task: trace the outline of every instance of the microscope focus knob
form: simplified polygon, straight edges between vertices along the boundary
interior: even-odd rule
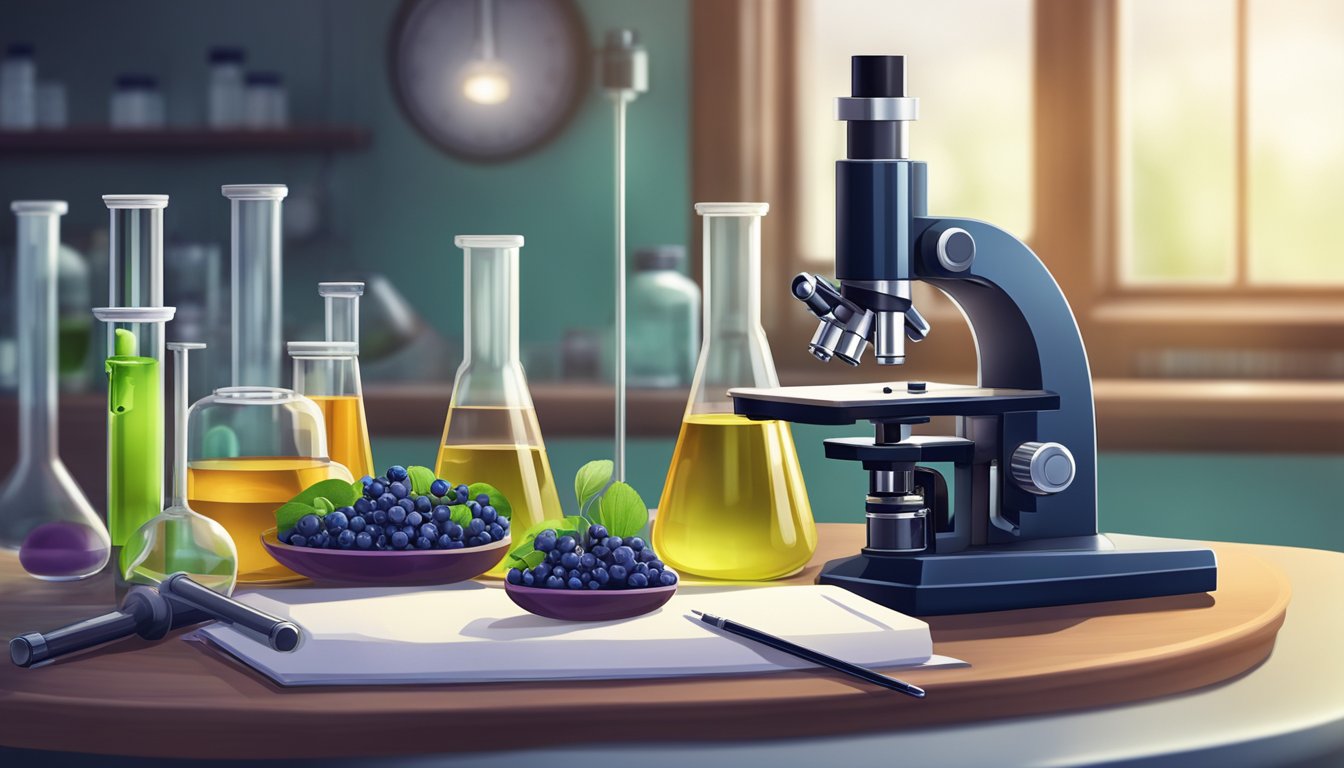
[[[936,257],[942,267],[953,272],[962,272],[969,268],[974,260],[976,248],[974,238],[964,229],[957,227],[950,227],[939,234],[936,244]]]
[[[1061,492],[1068,488],[1075,477],[1076,467],[1074,457],[1066,447],[1056,442],[1033,442],[1022,443],[1014,451],[1011,457],[1011,473],[1017,484],[1024,490],[1037,495],[1047,495]]]

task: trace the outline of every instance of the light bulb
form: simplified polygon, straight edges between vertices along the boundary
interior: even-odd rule
[[[483,105],[495,105],[506,101],[510,95],[510,82],[507,71],[498,61],[481,59],[472,62],[466,69],[461,82],[463,95],[472,102]]]

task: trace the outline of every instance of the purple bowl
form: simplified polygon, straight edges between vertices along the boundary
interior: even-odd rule
[[[468,580],[488,572],[504,558],[510,547],[510,537],[484,546],[447,550],[366,551],[298,547],[278,542],[277,531],[273,528],[262,534],[262,545],[279,563],[301,575],[318,582],[347,585],[378,586],[414,586],[446,584]]]
[[[566,590],[529,587],[505,583],[506,592],[514,603],[528,612],[545,617],[568,621],[604,621],[624,619],[652,612],[668,602],[677,589],[677,584],[640,589],[610,590]]]

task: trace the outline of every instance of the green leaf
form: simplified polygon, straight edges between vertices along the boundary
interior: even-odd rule
[[[545,559],[546,553],[534,550],[523,553],[520,557],[510,553],[506,565],[507,568],[516,568],[523,570],[534,568],[542,563]]]
[[[361,480],[356,480],[351,484],[351,488],[354,493],[354,499],[357,500],[364,496],[364,486]],[[355,501],[351,501],[352,506]]]
[[[592,498],[600,494],[610,482],[614,469],[614,463],[610,460],[597,460],[589,462],[579,469],[575,476],[574,486],[579,512],[582,513]]]
[[[418,495],[428,495],[430,492],[430,487],[437,478],[434,473],[430,468],[422,466],[408,466],[407,471],[412,487],[412,492]]]
[[[451,515],[451,521],[464,528],[469,524],[472,518],[470,511],[465,505],[455,505],[450,507]]]
[[[326,514],[310,505],[297,502],[288,502],[280,507],[274,512],[278,531],[284,531],[294,528],[298,520],[305,515],[312,514],[322,515]]]
[[[359,496],[349,482],[336,479],[328,479],[314,484],[294,497],[290,501],[313,506],[316,498],[325,497],[336,508],[353,505]]]
[[[314,500],[312,505],[319,515],[324,515],[333,511],[336,507],[330,500],[325,497],[318,497]]]
[[[473,499],[478,495],[484,493],[489,496],[490,503],[501,517],[511,519],[512,513],[512,508],[510,503],[498,489],[486,483],[474,483],[469,486],[469,499]]]
[[[600,518],[610,535],[626,538],[637,535],[648,523],[649,515],[647,506],[637,492],[625,482],[616,482],[602,496],[600,502]]]

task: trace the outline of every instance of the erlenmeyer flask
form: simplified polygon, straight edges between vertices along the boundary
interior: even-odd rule
[[[691,393],[651,534],[655,548],[665,562],[679,570],[709,578],[759,580],[777,578],[798,571],[808,562],[816,546],[816,529],[788,422],[754,421],[734,414],[728,390],[734,387],[776,387],[778,382],[770,349],[760,322],[760,219],[769,210],[766,203],[700,203],[694,207],[703,218],[704,333]]]
[[[323,414],[330,460],[345,466],[356,477],[375,475],[362,392],[358,359],[358,344],[350,341],[294,341],[288,343],[288,350],[293,362],[293,383],[295,391],[316,403]]]
[[[522,236],[458,236],[454,243],[464,251],[464,359],[458,370],[435,468],[437,476],[455,483],[485,482],[498,488],[509,501],[513,510],[511,530],[525,531],[538,521],[563,514],[519,354],[518,307],[518,259]]]
[[[18,218],[17,261],[17,331],[20,427],[20,461],[0,491],[0,547],[20,549],[20,562],[31,575],[44,580],[71,580],[93,575],[107,563],[110,553],[110,539],[106,528],[59,458],[57,444],[57,251],[59,244],[60,217],[68,210],[64,201],[17,201],[10,206]]]
[[[156,586],[173,573],[184,572],[196,583],[225,595],[231,594],[237,579],[237,552],[231,537],[220,524],[191,510],[186,499],[188,388],[189,384],[187,359],[189,350],[206,348],[204,343],[170,342],[166,345],[174,353],[174,453],[172,483],[172,504],[135,531],[121,548],[118,565],[121,579],[128,584],[145,584]]]

